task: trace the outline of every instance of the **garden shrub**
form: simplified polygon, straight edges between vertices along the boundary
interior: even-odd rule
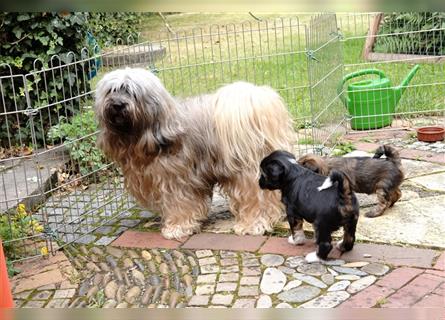
[[[91,32],[102,47],[107,47],[115,44],[116,40],[120,38],[126,43],[128,37],[132,36],[135,42],[139,31],[139,27],[144,17],[151,15],[152,13],[126,12],[98,12],[94,13],[89,13],[88,20],[88,24]]]
[[[87,109],[69,119],[62,116],[59,123],[51,127],[48,133],[48,138],[51,140],[59,140],[63,141],[68,149],[71,158],[77,166],[74,171],[79,173],[83,176],[93,171],[98,170],[107,163],[105,158],[101,151],[96,146],[97,130],[97,125],[95,119],[94,112]]]
[[[0,76],[29,74],[37,69],[61,66],[78,58],[82,48],[86,45],[86,37],[88,29],[87,18],[88,13],[59,13],[49,12],[27,13],[10,13],[0,12],[0,19],[1,30],[0,37],[0,64],[8,64],[11,69],[4,65],[0,67]],[[78,112],[80,104],[79,100],[69,100],[90,90],[88,80],[83,74],[89,70],[89,62],[85,65],[78,64],[49,71],[34,73],[27,77],[27,89],[32,108],[39,110],[33,119],[37,145],[42,145],[51,123],[57,122],[58,117],[62,114],[68,117]],[[31,144],[31,122],[28,116],[24,114],[27,104],[23,79],[19,77],[1,79],[2,94],[4,98],[0,102],[0,146],[7,147]],[[41,61],[34,66],[36,58]],[[50,104],[53,106],[46,108],[40,108]],[[56,54],[59,58],[51,59]]]
[[[82,48],[89,47],[89,57],[98,52],[92,48],[96,43],[102,46],[115,43],[117,38],[125,39],[130,35],[136,36],[141,19],[153,13],[91,13],[81,12],[61,13],[49,12],[27,13],[12,13],[0,12],[0,76],[19,75],[26,75],[27,90],[32,108],[39,111],[33,118],[37,147],[44,145],[47,132],[50,126],[58,122],[61,115],[67,118],[77,113],[82,106],[80,99],[76,98],[90,91],[89,78],[95,75],[97,59],[92,58],[84,62],[66,66],[74,60],[86,59],[88,56],[80,56]],[[4,99],[0,99],[0,147],[6,148],[31,144],[31,121],[24,111],[27,107],[24,79],[19,76],[12,78],[3,78],[0,85]],[[64,66],[53,71],[36,72],[41,68]],[[34,66],[35,59],[39,59],[38,63]]]
[[[374,52],[385,53],[413,54],[426,55],[445,55],[445,49],[444,43],[445,39],[445,12],[401,12],[397,13],[385,14],[378,33],[380,35],[395,33],[401,33],[408,32],[405,34],[386,35],[381,37],[377,37],[374,47]],[[425,32],[420,32],[410,33],[410,31],[417,31],[420,30],[425,30]],[[432,29],[441,29],[443,30],[427,31]]]

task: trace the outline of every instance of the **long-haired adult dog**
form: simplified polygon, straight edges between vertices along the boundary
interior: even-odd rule
[[[298,164],[293,154],[285,151],[275,151],[261,161],[261,175],[259,184],[262,189],[281,190],[282,200],[286,207],[286,212],[291,232],[288,242],[299,245],[304,238],[302,227],[303,219],[313,224],[315,232],[316,242],[318,246],[316,253],[311,253],[306,256],[307,262],[313,262],[319,259],[325,260],[332,248],[331,233],[343,226],[344,232],[343,240],[338,245],[338,249],[342,251],[348,251],[352,249],[355,241],[355,234],[359,213],[359,206],[355,195],[352,191],[349,180],[341,171],[333,170],[327,178],[312,171]]]
[[[404,179],[404,175],[399,155],[396,149],[387,145],[382,145],[377,149],[373,158],[367,157],[345,157],[323,158],[312,154],[306,155],[298,159],[298,163],[317,173],[324,175],[328,175],[331,170],[340,170],[346,173],[350,177],[353,190],[358,193],[377,194],[378,202],[377,206],[365,214],[368,217],[376,217],[382,215],[386,209],[393,206],[400,198],[402,194],[399,188]],[[383,154],[387,158],[381,158]]]
[[[162,235],[167,238],[179,238],[199,231],[201,222],[207,218],[213,187],[218,184],[229,197],[231,210],[237,220],[234,230],[237,234],[262,234],[281,218],[283,209],[277,194],[269,191],[265,192],[259,188],[257,181],[259,174],[259,162],[266,154],[277,148],[289,149],[293,138],[292,124],[288,111],[279,95],[269,87],[262,87],[243,82],[238,82],[222,87],[214,93],[182,100],[172,97],[157,77],[147,70],[127,68],[110,72],[98,83],[96,95],[95,110],[101,131],[98,138],[98,144],[105,154],[122,168],[126,186],[130,192],[144,207],[157,211],[163,218]]]

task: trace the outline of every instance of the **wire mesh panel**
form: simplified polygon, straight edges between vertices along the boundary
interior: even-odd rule
[[[18,76],[10,75],[1,77],[2,99],[1,125],[7,129],[1,146],[2,155],[0,159],[2,183],[1,212],[1,231],[10,260],[33,257],[80,239],[90,232],[119,215],[126,214],[135,205],[124,192],[122,179],[114,165],[108,162],[96,147],[97,130],[92,109],[95,79],[100,56],[90,57],[88,49],[84,49],[80,55],[72,53],[52,57],[47,63],[36,59],[32,73]]]
[[[341,79],[343,71],[343,66],[342,51],[335,14],[326,14],[312,18],[309,25],[307,43],[308,74],[309,80],[311,100],[312,130],[313,132],[312,137],[314,148],[313,152],[326,154],[335,146],[337,139],[344,131],[343,126],[344,116],[345,112],[341,105],[336,89]]]
[[[283,98],[290,110],[295,120],[295,127],[302,129],[297,132],[297,139],[304,142],[311,133],[304,125],[311,120],[309,91],[307,79],[306,34],[307,27],[301,24],[298,18],[280,18],[280,19],[249,22],[239,24],[211,25],[207,27],[176,31],[174,35],[170,33],[161,33],[154,43],[158,46],[166,49],[165,57],[153,63],[153,67],[167,88],[174,96],[183,97],[213,92],[222,85],[237,81],[246,81],[261,85],[267,85],[273,87]],[[308,149],[303,146],[300,152],[304,152]]]

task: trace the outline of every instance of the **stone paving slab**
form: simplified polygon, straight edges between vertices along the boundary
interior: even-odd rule
[[[177,248],[187,239],[180,241],[166,239],[158,232],[144,232],[128,230],[123,233],[119,238],[112,243],[113,246],[121,247],[146,248],[168,248],[172,249]]]
[[[357,243],[354,247],[352,251],[344,253],[340,257],[346,261],[352,261],[363,260],[370,262],[382,262],[397,266],[408,266],[426,268],[431,268],[436,258],[439,256],[440,252],[435,250],[406,247],[402,247],[387,245],[361,243]]]
[[[445,248],[444,233],[445,235],[445,224],[438,222],[443,221],[444,213],[445,195],[439,195],[439,196],[402,201],[397,203],[391,208],[387,210],[383,216],[372,218],[360,217],[357,227],[357,239],[365,241],[376,241],[381,243],[431,246],[441,248]]]
[[[36,259],[15,264],[14,267],[20,271],[22,271],[11,280],[11,285],[13,293],[36,289],[38,287],[55,285],[76,277],[78,274],[77,270],[73,267],[64,253],[59,251],[55,256],[51,255],[44,259]]]
[[[303,256],[307,254],[316,250],[316,246],[313,240],[309,239],[302,245],[297,246],[289,243],[286,238],[276,237],[269,237],[259,251],[259,253],[263,253],[280,254],[288,256]],[[341,254],[335,247],[329,254],[329,258],[338,258]]]
[[[445,252],[443,252],[437,260],[434,266],[435,269],[444,270],[445,270]]]
[[[406,180],[415,177],[433,174],[445,171],[445,165],[441,164],[431,163],[432,162],[414,160],[402,159],[402,166],[404,170]]]
[[[426,176],[423,176],[410,179],[412,181],[423,186],[425,188],[438,191],[445,192],[445,172],[441,172],[443,173],[430,174]]]
[[[69,158],[65,149],[63,147],[50,150],[35,150],[35,154],[18,159],[4,159],[0,161],[0,172],[4,186],[1,193],[6,192],[1,198],[0,207],[0,212],[16,206],[20,201],[25,202],[29,208],[32,205],[37,205],[44,201],[44,198],[40,197],[41,192],[39,192],[40,186],[45,186],[50,183],[51,178],[56,170],[64,165]],[[36,197],[30,197],[35,193]]]
[[[182,248],[191,249],[201,249],[224,250],[234,250],[253,251],[257,251],[267,238],[263,236],[241,236],[230,234],[220,234],[200,233],[193,236],[185,242],[182,246]]]

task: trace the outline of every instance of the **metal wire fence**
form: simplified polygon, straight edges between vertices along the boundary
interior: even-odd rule
[[[399,83],[415,58],[369,62],[361,54],[376,14],[350,15],[320,14],[303,23],[297,17],[208,26],[158,34],[158,38],[143,42],[135,38],[119,41],[113,48],[101,51],[98,47],[83,49],[80,54],[70,53],[64,56],[53,56],[49,62],[35,61],[33,71],[25,75],[14,75],[8,65],[0,66],[0,123],[2,127],[0,163],[1,187],[0,205],[2,233],[12,261],[41,255],[44,247],[51,251],[78,240],[103,225],[110,225],[117,216],[136,214],[134,201],[125,193],[122,178],[117,168],[106,160],[94,146],[97,129],[94,124],[92,108],[95,85],[104,73],[114,69],[129,66],[149,68],[160,78],[172,95],[182,97],[209,93],[226,83],[242,80],[271,86],[281,94],[294,118],[295,128],[295,150],[298,155],[310,152],[329,153],[346,131],[350,130],[353,117],[343,103],[341,96],[348,93],[346,89],[337,90],[345,73],[370,66],[382,68],[395,84]],[[392,115],[411,119],[413,114],[436,116],[444,113],[444,80],[443,64],[430,63],[421,67]],[[22,202],[28,212],[21,220],[17,205]],[[375,38],[392,37],[397,31],[393,31]],[[421,34],[412,26],[412,33]],[[443,32],[435,36],[443,38]]]

